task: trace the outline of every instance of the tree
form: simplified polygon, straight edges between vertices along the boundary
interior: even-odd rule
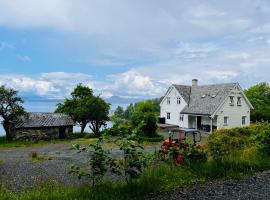
[[[244,91],[246,95],[250,101],[254,108],[254,110],[251,110],[251,120],[254,121],[270,121],[270,84],[265,82],[261,82],[263,83],[260,83],[251,87]]]
[[[7,88],[4,86],[0,86],[0,115],[3,119],[3,122],[2,122],[6,135],[7,140],[11,140],[13,136],[11,130],[10,132],[11,125],[22,116],[26,114],[24,109],[22,105],[23,104],[23,100],[17,95],[18,92],[12,89]]]
[[[124,109],[120,106],[118,106],[115,111],[114,114],[116,116],[121,119],[124,118]]]
[[[130,104],[126,109],[124,112],[124,118],[129,120],[129,118],[130,120],[134,112],[134,108],[133,104]]]
[[[135,108],[135,110],[132,116],[132,125],[136,127],[141,126],[141,130],[142,134],[149,137],[153,137],[157,135],[156,131],[157,129],[157,121],[156,116],[154,111],[154,107],[152,102],[148,100],[148,101],[138,103]],[[143,125],[140,124],[144,123],[143,124]]]
[[[100,130],[102,126],[106,126],[106,123],[109,119],[109,115],[110,105],[103,100],[103,99],[98,96],[96,97],[94,97],[86,102],[86,105],[88,109],[88,119],[90,124],[89,126],[95,135],[100,136]]]
[[[93,98],[93,90],[81,84],[79,84],[74,90],[71,94],[71,98],[70,99],[66,99],[63,104],[59,103],[55,112],[60,113],[64,113],[70,115],[74,121],[75,122],[81,126],[81,133],[84,132],[84,131],[86,127],[89,122],[89,116],[88,118],[89,113],[88,108],[86,104],[89,100]]]
[[[75,122],[81,126],[81,132],[84,132],[86,126],[90,122],[90,128],[95,134],[99,135],[101,126],[104,126],[109,119],[108,114],[109,116],[109,111],[110,107],[108,103],[106,103],[103,99],[98,96],[93,96],[93,91],[89,88],[80,84],[74,89],[74,90],[71,94],[71,98],[65,100],[64,104],[58,104],[57,107],[56,112],[65,113],[71,116]]]

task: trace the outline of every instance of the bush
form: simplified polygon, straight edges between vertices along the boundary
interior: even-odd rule
[[[254,135],[252,139],[255,141],[256,141],[258,147],[261,151],[267,153],[270,157],[270,124],[268,123],[258,123],[258,125],[253,127],[257,130],[257,134]]]
[[[267,123],[257,123],[248,127],[240,128],[227,129],[219,130],[213,133],[209,138],[207,144],[207,150],[211,157],[216,161],[223,161],[227,160],[231,157],[239,156],[238,157],[243,156],[244,152],[253,148],[253,154],[254,152],[254,148],[258,150],[262,150],[262,153],[269,153],[270,145],[270,125]]]
[[[78,132],[76,132],[72,134],[71,138],[73,139],[77,139],[86,138],[84,139],[93,138],[97,138],[99,137],[95,135],[95,134],[87,132],[82,132],[84,133]]]
[[[142,141],[149,142],[154,142],[152,143],[157,142],[165,141],[164,140],[164,136],[160,135],[157,134],[156,136],[152,137],[148,137],[142,136],[138,138]]]
[[[140,131],[141,135],[148,137],[155,137],[157,134],[157,122],[156,115],[155,115],[153,103],[150,101],[144,101],[146,102],[141,102],[136,105],[135,110],[132,116],[132,125],[135,127],[139,127],[140,125]]]
[[[110,128],[104,130],[104,134],[110,136],[121,136],[130,135],[132,132],[132,128],[129,124],[124,122],[125,123],[114,123],[114,125]]]

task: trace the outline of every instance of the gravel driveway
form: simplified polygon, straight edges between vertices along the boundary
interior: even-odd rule
[[[78,180],[77,175],[69,175],[69,167],[71,164],[82,165],[87,161],[87,156],[83,153],[78,154],[76,150],[73,150],[71,144],[49,144],[45,146],[28,147],[10,148],[6,149],[0,148],[0,180],[4,186],[8,189],[12,191],[19,191],[25,188],[31,188],[41,183],[55,180],[65,185],[77,186],[86,182],[83,180]],[[38,156],[43,157],[52,157],[52,160],[33,161],[30,156],[31,152],[37,152]],[[112,148],[112,154],[115,156],[121,154],[121,151],[116,148]],[[149,146],[145,148],[145,151],[150,152],[154,152],[155,146]],[[110,175],[110,178],[117,178]]]
[[[210,182],[203,184],[197,184],[181,191],[175,191],[167,194],[163,194],[149,199],[154,200],[181,200],[185,199],[192,200],[270,200],[270,171],[266,171],[257,173],[252,176],[239,180],[216,181]]]

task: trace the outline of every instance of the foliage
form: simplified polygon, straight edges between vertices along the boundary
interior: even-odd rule
[[[124,109],[120,106],[118,106],[115,111],[114,114],[116,116],[119,118],[122,118],[123,120],[124,116]]]
[[[116,120],[111,128],[109,128],[105,129],[104,132],[105,135],[116,136],[124,136],[132,134],[133,129],[131,125],[126,122],[116,122]]]
[[[82,132],[74,132],[70,138],[73,139],[80,139],[84,138],[85,139],[94,138],[98,138],[98,136],[92,133],[86,132],[80,133]]]
[[[122,158],[119,159],[117,163],[118,173],[118,174],[123,176],[127,182],[128,182],[139,177],[140,176],[147,165],[147,159],[144,153],[143,152],[138,150],[139,149],[143,150],[144,149],[140,144],[138,141],[134,140],[132,136],[129,136],[122,138],[122,140],[116,140],[116,144],[119,145],[120,149],[122,152]]]
[[[83,199],[104,200],[115,199],[119,200],[130,199],[146,199],[151,198],[151,194],[167,192],[187,187],[196,183],[200,183],[218,178],[228,179],[241,177],[259,171],[270,169],[270,156],[259,149],[265,145],[260,142],[266,141],[259,136],[264,132],[267,133],[269,129],[269,124],[265,123],[257,123],[248,128],[241,128],[216,132],[211,135],[209,141],[211,144],[207,143],[207,149],[212,156],[212,149],[213,141],[218,142],[219,148],[214,151],[227,147],[220,144],[223,140],[228,146],[227,151],[230,156],[222,155],[222,162],[218,162],[210,157],[206,162],[198,162],[192,158],[186,164],[179,167],[163,163],[158,161],[152,162],[150,166],[146,168],[140,176],[132,181],[126,182],[119,181],[113,182],[107,182],[91,187],[87,186],[79,187],[65,187],[54,182],[37,187],[30,191],[26,191],[22,193],[12,193],[0,186],[0,199],[29,200],[35,199],[48,200],[61,199],[65,200],[74,199]],[[188,150],[192,155],[193,150]],[[241,135],[244,137],[241,141]],[[232,140],[227,142],[227,139]],[[189,143],[186,147],[189,148]],[[233,147],[235,145],[238,147]]]
[[[81,132],[84,132],[85,126],[89,123],[89,119],[88,115],[89,113],[88,108],[85,102],[89,100],[92,100],[93,96],[93,90],[81,84],[79,84],[73,91],[71,94],[71,98],[69,99],[65,99],[64,103],[62,105],[61,103],[57,104],[57,107],[55,112],[59,113],[63,113],[67,114],[71,116],[73,120],[81,126]]]
[[[32,161],[40,161],[49,160],[53,160],[53,157],[49,156],[39,156],[37,152],[33,151],[35,152],[31,152],[30,155],[30,157]]]
[[[269,141],[270,127],[269,123],[257,123],[248,127],[228,129],[219,130],[215,132],[210,136],[208,140],[207,147],[208,152],[212,158],[216,161],[223,162],[224,160],[228,160],[229,157],[233,157],[237,156],[241,157],[243,153],[254,148],[258,151],[264,151],[264,153],[269,153],[269,146],[270,148]]]
[[[15,121],[19,119],[22,116],[26,115],[25,111],[22,105],[23,101],[20,97],[17,96],[18,92],[12,89],[7,88],[4,86],[0,86],[0,117],[4,118],[2,123],[6,133],[6,137],[9,141],[10,140],[13,138],[12,132],[10,129]]]
[[[203,146],[194,144],[194,143],[190,141],[192,140],[186,139],[184,143],[182,143],[179,145],[172,145],[168,147],[164,146],[163,147],[161,151],[159,153],[159,159],[160,159],[170,164],[174,163],[176,165],[182,165],[190,163],[199,162],[205,162],[207,159],[206,152]]]
[[[130,120],[134,112],[134,106],[135,105],[131,104],[125,109],[124,114],[124,119]]]
[[[73,120],[81,126],[81,133],[83,132],[88,123],[90,123],[90,127],[94,134],[99,135],[101,127],[106,125],[106,123],[109,119],[108,114],[109,116],[109,110],[110,106],[103,99],[98,96],[94,96],[92,89],[89,88],[80,84],[74,89],[74,90],[71,94],[71,98],[65,100],[64,104],[58,104],[55,112],[65,113],[71,116]]]
[[[256,134],[254,134],[252,139],[255,141],[256,141],[258,147],[260,151],[267,153],[270,157],[270,124],[268,123],[257,123],[257,126],[253,125],[256,130]]]
[[[95,135],[100,136],[101,133],[100,130],[103,126],[106,126],[106,123],[109,119],[109,115],[110,105],[103,100],[102,98],[98,97],[94,97],[93,99],[86,102],[86,106],[88,107],[89,113],[88,117],[90,125],[89,126]]]
[[[251,87],[244,91],[246,95],[250,101],[254,108],[254,110],[251,110],[251,120],[255,122],[256,121],[270,121],[270,96],[270,84],[265,82],[261,82],[263,83],[260,83]]]
[[[141,127],[141,134],[148,137],[155,137],[157,134],[157,123],[156,125],[157,120],[155,115],[153,105],[151,101],[147,101],[139,103],[138,103],[132,116],[132,124],[134,127],[138,127],[142,122],[143,124]]]
[[[103,140],[104,139],[100,138],[99,139],[95,144],[91,144],[87,147],[82,147],[78,144],[74,145],[74,149],[78,150],[78,153],[85,152],[89,153],[89,159],[87,168],[82,168],[79,166],[72,165],[70,173],[72,173],[77,174],[79,179],[80,179],[85,176],[91,179],[92,183],[93,186],[102,181],[105,174],[108,170],[108,166],[110,165],[111,161],[111,159],[109,155],[109,152],[104,150],[101,145],[101,144]]]

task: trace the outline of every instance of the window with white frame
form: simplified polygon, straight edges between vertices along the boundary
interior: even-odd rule
[[[233,106],[234,104],[234,96],[230,96],[230,105]]]
[[[167,112],[167,119],[170,119],[170,112]]]
[[[180,118],[179,116],[180,121],[184,121],[184,115],[180,113]]]
[[[246,125],[246,116],[242,116],[242,125]]]
[[[167,104],[170,104],[170,97],[167,97]]]
[[[237,97],[237,105],[240,106],[241,106],[242,102],[241,104],[241,97]]]
[[[181,104],[181,98],[179,97],[177,97],[177,104]]]
[[[228,117],[226,115],[224,118],[224,126],[227,126],[228,124]]]

